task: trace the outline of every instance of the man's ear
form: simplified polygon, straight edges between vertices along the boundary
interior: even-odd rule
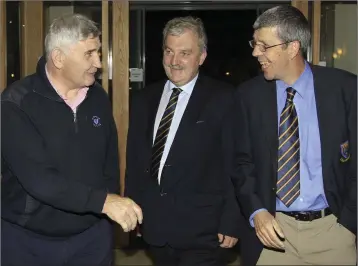
[[[288,46],[290,59],[292,59],[296,57],[300,52],[301,46],[299,41],[294,41],[290,43],[289,44]]]
[[[51,53],[50,58],[56,68],[61,69],[63,68],[65,59],[65,55],[63,51],[61,49],[57,48],[51,51]]]
[[[200,60],[199,65],[200,67],[204,62],[206,58],[207,54],[207,53],[206,49],[204,49],[204,50],[200,56]]]

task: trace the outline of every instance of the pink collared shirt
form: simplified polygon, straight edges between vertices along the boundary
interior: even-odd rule
[[[60,95],[55,87],[51,82],[49,78],[49,77],[46,66],[45,65],[46,74],[49,81],[52,86],[55,90],[56,92],[65,102],[72,110],[75,114],[77,110],[77,108],[84,100],[85,99],[89,88],[88,87],[84,87],[79,89],[77,94],[76,97],[75,97],[71,99],[67,99]]]
[[[77,108],[84,100],[85,99],[89,88],[87,87],[82,87],[84,88],[80,88],[76,96],[72,99],[71,100],[63,98],[63,99],[68,106],[72,109],[75,114],[77,109]]]

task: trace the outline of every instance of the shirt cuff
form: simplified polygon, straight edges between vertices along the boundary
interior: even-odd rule
[[[254,228],[255,227],[254,224],[253,219],[256,214],[261,211],[265,211],[263,210],[267,211],[267,209],[263,208],[257,210],[253,213],[252,214],[249,218],[250,225]]]

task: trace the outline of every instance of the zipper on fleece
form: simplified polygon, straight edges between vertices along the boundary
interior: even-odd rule
[[[75,133],[78,133],[79,129],[77,114],[79,110],[80,107],[87,98],[88,97],[86,94],[86,96],[80,104],[76,107],[75,111],[72,110],[72,107],[71,109],[73,113],[74,125],[75,129]]]
[[[77,110],[74,112],[73,110],[73,117],[74,121],[75,133],[78,133],[78,123],[77,114]]]

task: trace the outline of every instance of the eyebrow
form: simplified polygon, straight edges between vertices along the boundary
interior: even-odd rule
[[[100,49],[90,49],[92,50],[88,50],[84,53],[86,54],[98,51]]]
[[[255,41],[261,43],[265,46],[269,46],[270,45],[265,42],[265,41],[257,40],[259,41]]]
[[[192,51],[192,49],[182,49],[184,50],[180,50],[180,52],[186,52],[191,53]],[[164,50],[168,50],[167,49],[171,51],[174,51],[172,49],[166,46],[165,45]]]

